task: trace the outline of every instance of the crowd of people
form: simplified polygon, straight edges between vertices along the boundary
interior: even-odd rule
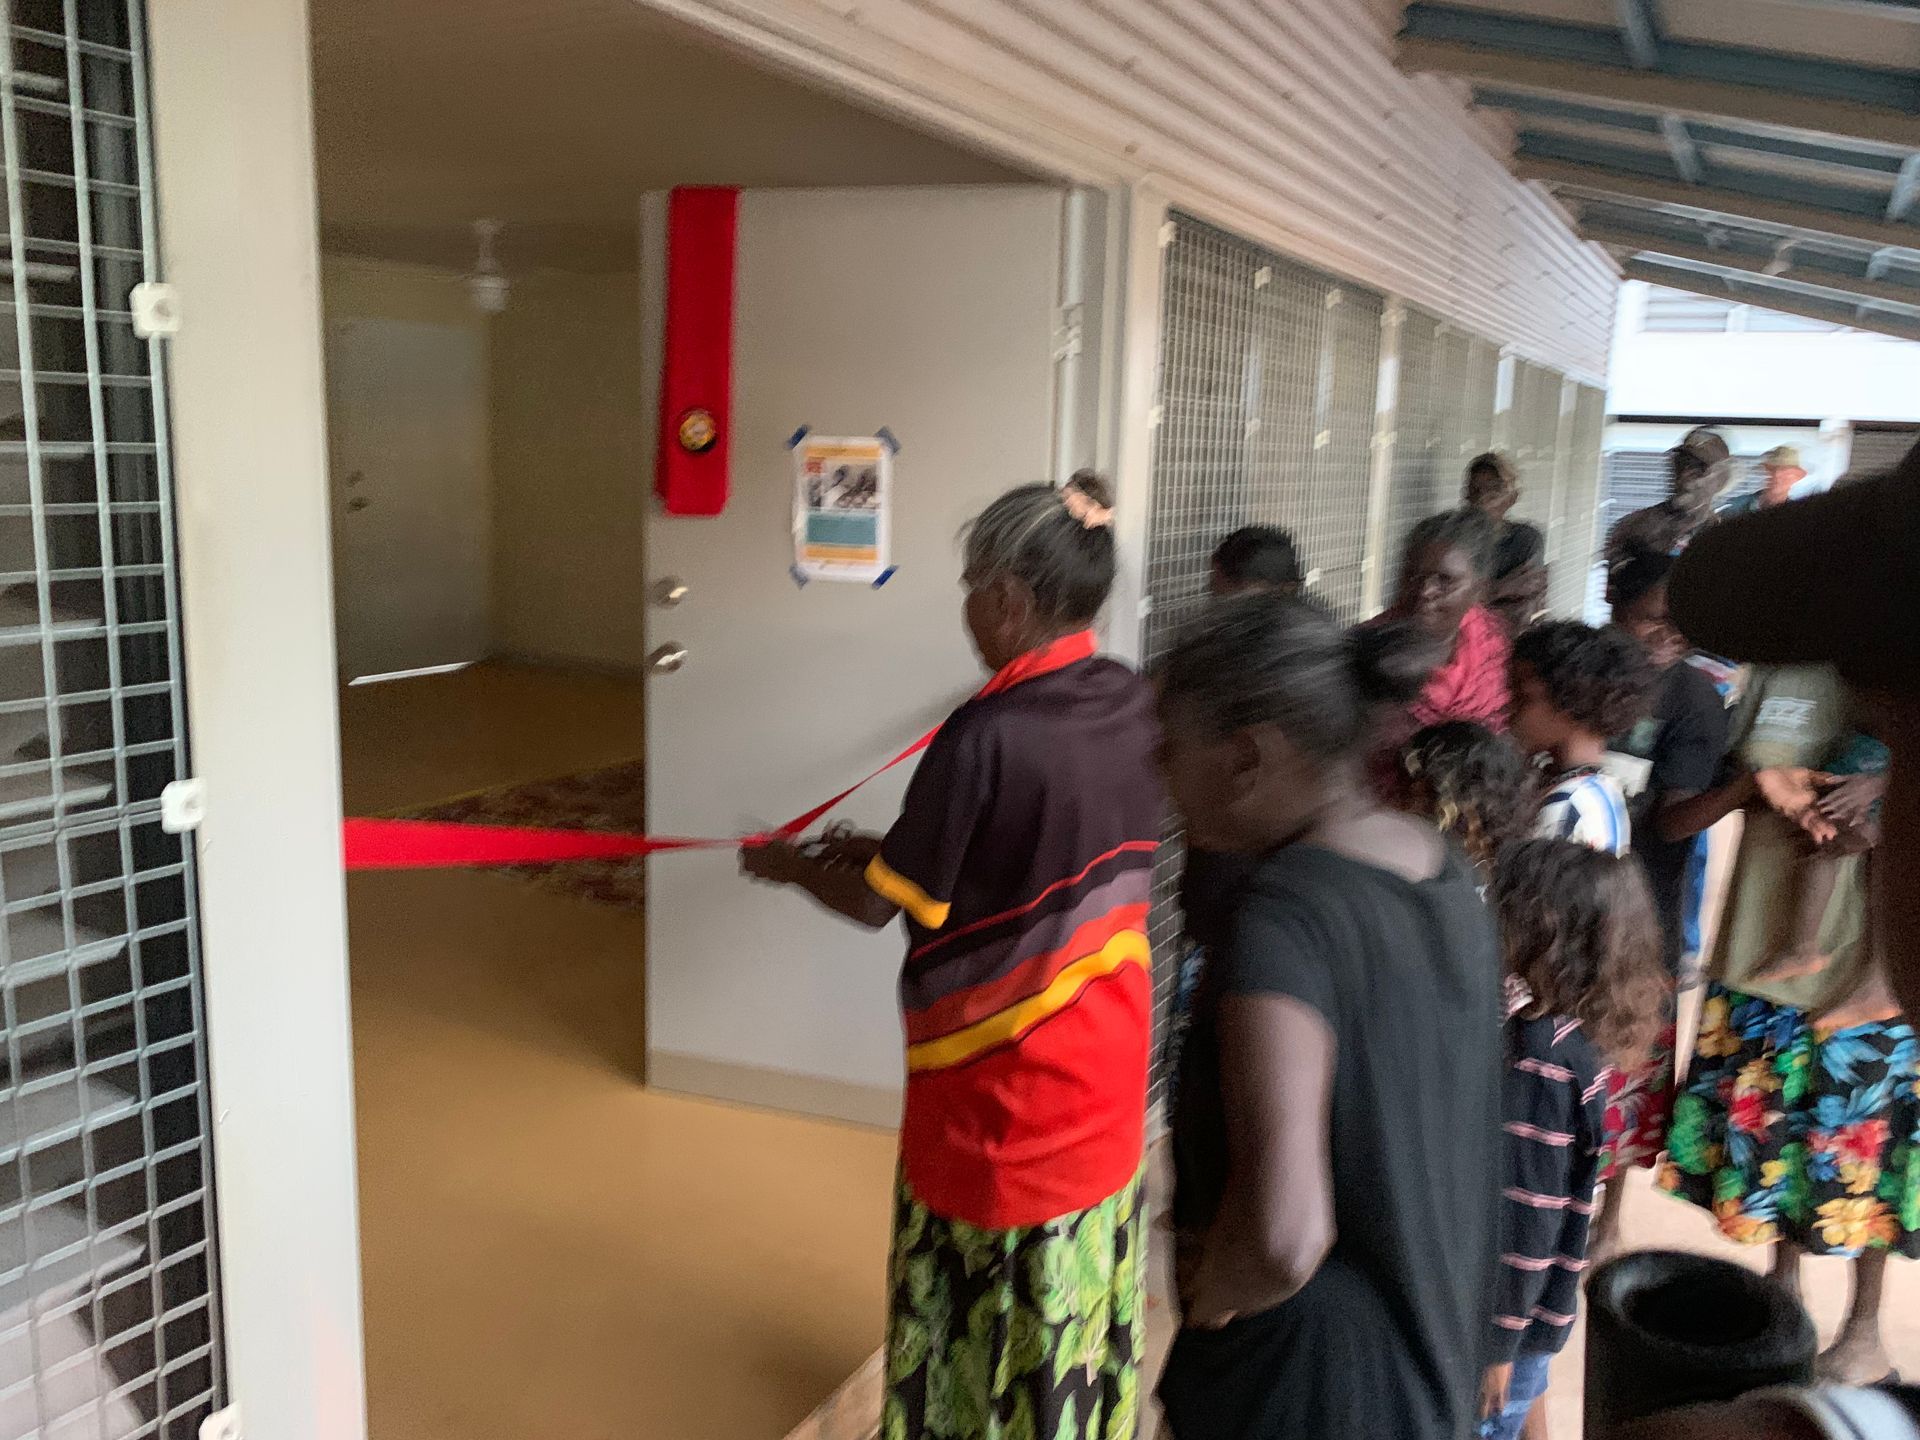
[[[906,1093],[890,1281],[885,1440],[1127,1440],[1146,1426],[1144,1138],[1154,1022],[1148,920],[1166,800],[1182,820],[1184,934],[1171,1022],[1174,1288],[1181,1327],[1157,1392],[1173,1440],[1542,1435],[1550,1363],[1573,1329],[1586,1269],[1619,1247],[1623,1178],[1640,1166],[1734,1240],[1775,1246],[1774,1277],[1796,1292],[1803,1255],[1851,1258],[1854,1301],[1822,1374],[1855,1384],[1889,1377],[1877,1321],[1887,1257],[1920,1255],[1920,1069],[1884,908],[1870,921],[1869,892],[1911,897],[1875,845],[1902,805],[1888,750],[1905,713],[1828,650],[1722,644],[1758,666],[1708,653],[1719,613],[1686,590],[1695,539],[1751,526],[1776,535],[1793,481],[1768,486],[1750,519],[1717,526],[1732,455],[1719,434],[1696,430],[1673,450],[1671,496],[1620,521],[1605,542],[1611,624],[1547,618],[1541,532],[1510,520],[1521,477],[1496,453],[1471,462],[1461,504],[1411,529],[1388,610],[1349,629],[1316,600],[1295,538],[1265,526],[1222,537],[1204,614],[1147,678],[1098,654],[1092,630],[1116,573],[1111,494],[1096,476],[1014,489],[985,510],[964,540],[965,622],[990,678],[933,739],[885,836],[846,832],[743,851],[743,868],[872,928],[905,921]],[[1746,817],[1711,952],[1701,957],[1706,832],[1735,811]],[[1704,983],[1697,1033],[1679,1043],[1679,996]]]

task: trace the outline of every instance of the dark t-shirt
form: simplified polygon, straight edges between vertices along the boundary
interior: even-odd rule
[[[1180,889],[1184,934],[1195,944],[1210,950],[1220,949],[1225,942],[1238,896],[1259,865],[1258,857],[1237,854],[1189,849],[1185,857]]]
[[[1650,817],[1665,796],[1675,792],[1701,792],[1713,786],[1730,744],[1730,722],[1723,698],[1711,679],[1694,665],[1683,662],[1672,665],[1662,677],[1653,712],[1624,737],[1612,742],[1610,749],[1651,763],[1645,789],[1631,802],[1633,849],[1645,872],[1661,926],[1669,970],[1676,972],[1683,948],[1686,872],[1698,837],[1690,836],[1671,842],[1658,839]]]
[[[1544,535],[1536,526],[1523,522],[1507,522],[1504,526],[1495,544],[1492,578],[1497,581],[1505,578],[1529,563],[1539,563],[1544,559],[1545,549]]]
[[[1313,1008],[1333,1031],[1336,1058],[1330,1117],[1336,1240],[1310,1283],[1284,1304],[1213,1332],[1182,1332],[1162,1382],[1162,1398],[1181,1440],[1324,1440],[1328,1437],[1392,1436],[1396,1440],[1450,1440],[1467,1433],[1475,1413],[1492,1297],[1496,1197],[1502,1171],[1500,1125],[1502,1047],[1499,944],[1470,864],[1454,850],[1435,879],[1418,883],[1321,848],[1296,844],[1265,859],[1244,892],[1225,947],[1208,960],[1184,1057],[1174,1129],[1176,1225],[1187,1235],[1206,1229],[1222,1203],[1228,1162],[1218,1049],[1218,1006],[1224,994],[1283,994]]]

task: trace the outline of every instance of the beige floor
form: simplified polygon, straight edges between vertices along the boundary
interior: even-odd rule
[[[641,1089],[641,917],[554,896],[498,875],[447,873],[357,876],[350,887],[370,1400],[373,1440],[512,1440],[562,1434],[586,1440],[777,1440],[854,1371],[878,1343],[892,1143],[887,1135],[653,1095]],[[630,759],[641,743],[640,687],[618,678],[487,665],[454,675],[348,691],[343,703],[349,811],[372,814],[479,788]],[[1704,1215],[1651,1193],[1640,1175],[1629,1195],[1628,1236],[1634,1245],[1704,1250],[1762,1263],[1715,1239]],[[1920,1373],[1920,1277],[1896,1263],[1885,1314],[1893,1357],[1909,1374]],[[1579,1337],[1557,1366],[1552,1412],[1556,1440],[1578,1436]],[[1846,1297],[1845,1265],[1811,1263],[1808,1299],[1826,1334],[1837,1325]],[[1153,1363],[1164,1353],[1168,1310],[1155,1304]]]
[[[343,784],[346,813],[368,815],[443,800],[475,790],[620,763],[644,754],[644,695],[641,681],[620,676],[486,662],[454,673],[345,689],[342,695]]]
[[[833,1390],[879,1342],[893,1141],[885,1134],[661,1096],[642,1090],[643,917],[549,894],[502,875],[448,872],[355,876],[349,888],[370,1413],[373,1440],[653,1440],[778,1440]],[[349,794],[367,811],[424,802],[446,793],[627,759],[638,748],[638,687],[600,677],[489,669],[349,692],[344,706]]]

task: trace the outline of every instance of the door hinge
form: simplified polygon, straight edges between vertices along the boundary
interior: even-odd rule
[[[199,1440],[243,1440],[239,1405],[236,1403],[211,1413],[202,1421],[198,1431]]]
[[[169,782],[160,793],[160,823],[164,833],[177,834],[198,830],[205,817],[206,804],[204,782],[197,778],[189,778]]]
[[[178,334],[181,326],[179,298],[174,286],[159,282],[144,282],[134,286],[128,296],[134,332],[141,339],[168,338]]]

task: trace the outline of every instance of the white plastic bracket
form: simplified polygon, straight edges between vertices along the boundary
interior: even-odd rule
[[[204,782],[196,777],[172,781],[164,787],[160,796],[160,821],[162,830],[170,835],[196,831],[205,819],[206,805]]]
[[[199,1440],[244,1440],[239,1405],[233,1404],[209,1414],[201,1423],[198,1432]]]
[[[156,282],[144,282],[133,286],[129,298],[133,328],[137,337],[144,339],[168,338],[178,334],[181,324],[179,297],[173,285]]]

